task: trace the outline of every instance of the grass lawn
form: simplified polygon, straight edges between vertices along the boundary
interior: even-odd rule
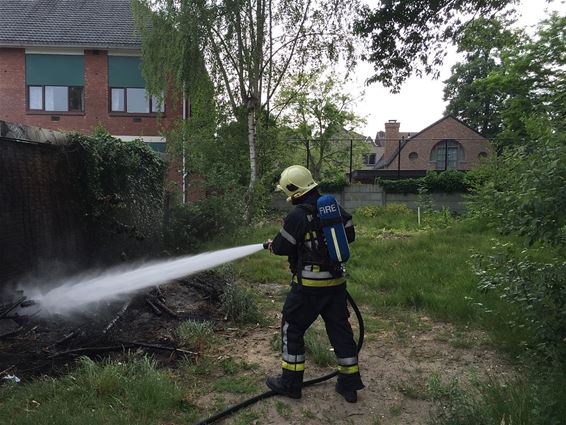
[[[355,215],[357,237],[347,267],[349,274],[348,288],[355,300],[367,312],[389,312],[396,317],[406,316],[409,321],[417,310],[438,320],[479,326],[478,305],[497,304],[497,300],[478,293],[470,259],[474,252],[488,252],[496,235],[468,221],[455,221],[441,216],[425,221],[422,227],[418,226],[415,214],[408,211],[373,217]],[[60,378],[47,378],[24,384],[14,385],[0,384],[0,424],[124,424],[189,423],[204,415],[192,403],[197,397],[207,393],[254,394],[260,390],[247,365],[206,355],[199,364],[186,364],[175,370],[158,369],[149,359],[136,357],[124,363],[116,362],[97,364],[87,359],[80,360],[74,372]],[[263,251],[234,263],[233,268],[241,283],[252,289],[267,283],[281,283],[282,295],[289,278],[286,259]],[[272,223],[242,230],[206,245],[207,250],[262,242],[277,235],[280,224]],[[204,342],[210,334],[188,323],[181,331],[187,341],[198,337]],[[389,324],[372,318],[367,323],[369,331],[386,328]],[[211,403],[211,408],[219,409],[227,404],[220,394]],[[309,336],[310,351],[315,353],[318,335]],[[280,403],[275,407],[281,416],[286,415],[287,407]],[[320,355],[320,364],[332,362]]]

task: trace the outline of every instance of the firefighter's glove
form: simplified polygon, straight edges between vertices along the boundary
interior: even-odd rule
[[[269,249],[267,250],[272,251],[272,241],[273,240],[269,239],[267,241],[263,243],[263,248],[265,249]]]

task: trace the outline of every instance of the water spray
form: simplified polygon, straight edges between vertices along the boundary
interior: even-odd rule
[[[42,309],[42,314],[59,314],[64,315],[86,309],[91,305],[99,301],[119,299],[143,289],[165,283],[169,281],[197,273],[247,256],[264,249],[264,244],[254,244],[232,248],[169,260],[157,261],[137,266],[119,267],[100,273],[94,273],[68,278],[58,286],[43,293],[41,288],[23,288],[28,298],[33,299],[38,307]]]
[[[193,274],[251,255],[263,249],[270,249],[271,240],[263,243],[232,248],[169,260],[159,261],[144,264],[139,266],[119,267],[100,273],[92,273],[67,279],[60,285],[43,293],[40,288],[24,288],[24,292],[34,301],[24,301],[41,308],[43,314],[59,314],[63,315],[86,309],[91,305],[104,300],[114,300],[127,296],[145,288],[152,287],[166,282]],[[197,423],[196,425],[211,424],[259,401],[277,395],[271,390],[248,399]],[[360,311],[348,292],[348,300],[354,311],[359,323],[358,352],[362,349],[364,337],[364,325]],[[330,379],[336,376],[338,371],[303,382],[303,387],[313,385]]]

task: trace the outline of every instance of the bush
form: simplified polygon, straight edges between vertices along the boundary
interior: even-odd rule
[[[430,192],[437,192],[452,193],[456,192],[465,193],[469,191],[471,182],[466,179],[466,173],[461,171],[453,170],[447,170],[442,172],[438,172],[429,170],[424,177],[392,180],[377,177],[376,182],[383,187],[386,192],[391,193],[419,193],[419,189],[423,188]]]
[[[319,187],[322,192],[329,193],[338,193],[342,191],[345,187],[349,185],[348,179],[343,175],[338,175],[331,178],[326,177],[322,179],[319,183]]]
[[[483,219],[495,224],[502,233],[514,233],[524,236],[530,245],[539,240],[566,247],[566,189],[566,135],[557,133],[548,133],[543,129],[535,127],[532,141],[508,150],[500,157],[494,159],[482,170],[486,175],[483,184],[478,184],[475,188],[476,193],[470,206],[470,211]]]
[[[564,359],[566,355],[566,341],[564,337],[566,333],[566,262],[542,263],[532,260],[524,254],[518,256],[510,251],[511,247],[498,245],[494,250],[495,253],[489,256],[476,255],[475,272],[479,279],[479,289],[483,291],[494,291],[506,302],[516,307],[511,313],[506,325],[510,328],[521,328],[525,327],[533,341],[523,341],[524,345],[537,352],[544,358]]]
[[[428,171],[423,179],[423,185],[431,192],[442,192],[449,193],[458,192],[463,193],[468,192],[469,188],[466,181],[466,173],[461,171],[453,170],[447,170],[442,172]]]
[[[71,149],[75,148],[84,151],[84,174],[77,180],[82,196],[84,212],[91,228],[90,237],[94,239],[93,246],[99,248],[101,252],[111,257],[117,256],[124,248],[125,241],[117,242],[116,235],[122,234],[133,240],[141,240],[148,239],[153,242],[161,239],[164,208],[164,186],[166,165],[157,152],[153,151],[147,144],[140,140],[125,142],[115,138],[102,129],[97,129],[92,137],[79,134],[71,135]]]
[[[197,247],[200,243],[208,241],[216,236],[234,230],[242,221],[242,201],[231,196],[212,196],[192,203],[175,205],[170,209],[165,229],[165,246],[172,251],[181,252]]]
[[[380,185],[386,193],[417,193],[422,179],[413,178],[394,180],[390,180],[382,178],[377,178],[376,183]]]

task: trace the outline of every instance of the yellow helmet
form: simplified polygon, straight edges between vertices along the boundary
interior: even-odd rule
[[[310,171],[305,167],[298,165],[294,165],[287,168],[282,172],[279,183],[276,190],[285,192],[288,196],[287,201],[288,202],[305,194],[317,186],[317,184],[314,180]]]

